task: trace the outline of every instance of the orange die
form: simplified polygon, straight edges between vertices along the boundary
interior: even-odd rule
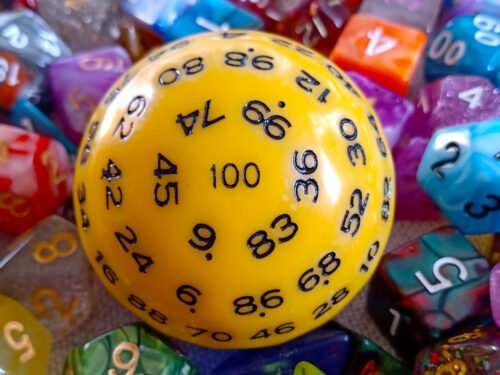
[[[379,84],[402,96],[406,95],[409,85],[418,65],[426,43],[426,35],[419,30],[361,14],[356,14],[350,18],[330,56],[331,59],[343,69],[358,71]]]

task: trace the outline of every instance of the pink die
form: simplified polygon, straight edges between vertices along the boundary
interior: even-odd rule
[[[495,322],[498,327],[500,327],[500,263],[498,263],[492,270],[490,274],[490,298],[492,314]]]

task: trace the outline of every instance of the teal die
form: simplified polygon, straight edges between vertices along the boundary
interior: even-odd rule
[[[263,22],[261,18],[236,6],[225,0],[158,0],[154,1],[144,0],[120,0],[121,9],[134,18],[163,37],[164,41],[171,41],[191,35],[209,31],[226,31],[230,29],[263,29]]]
[[[427,193],[453,224],[464,234],[500,233],[500,119],[438,130],[432,138],[424,154],[418,169],[417,180]]]
[[[263,22],[259,17],[239,8],[225,0],[200,0],[196,4],[189,8],[181,15],[177,18],[170,28],[165,28],[163,35],[165,41],[171,41],[195,34],[211,31],[226,31],[230,29],[259,29],[263,28]]]
[[[444,76],[460,74],[484,76],[492,81],[496,86],[500,86],[500,18],[492,14],[481,13],[474,15],[461,16],[451,19],[429,42],[426,54],[425,71],[428,80],[433,80]]]
[[[64,375],[119,375],[123,374],[132,375],[194,375],[198,374],[197,370],[186,360],[160,340],[157,336],[150,332],[141,324],[135,323],[123,327],[110,332],[74,349],[66,359]]]

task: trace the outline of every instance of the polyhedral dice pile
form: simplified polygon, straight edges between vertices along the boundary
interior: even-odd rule
[[[37,375],[50,374],[358,374],[479,374],[500,374],[500,77],[500,0],[198,0],[4,0],[0,7],[0,328],[0,373]],[[74,167],[93,152],[98,126],[91,118],[100,102],[109,105],[134,78],[126,71],[143,56],[136,70],[187,44],[181,38],[208,31],[228,36],[227,44],[248,32],[233,29],[265,30],[275,34],[276,48],[290,47],[307,58],[320,53],[348,72],[344,74],[331,63],[330,73],[352,96],[353,108],[361,91],[371,104],[387,137],[387,151],[383,135],[375,137],[380,153],[392,150],[396,175],[380,184],[382,205],[377,214],[388,220],[396,202],[396,229],[406,226],[416,231],[411,241],[384,254],[382,242],[372,241],[361,264],[352,272],[358,279],[375,273],[368,286],[365,310],[389,343],[385,350],[376,344],[380,337],[364,337],[354,323],[348,329],[331,321],[310,333],[278,346],[247,350],[220,350],[204,348],[167,337],[148,326],[167,323],[167,316],[134,294],[127,301],[145,322],[140,324],[115,303],[112,311],[102,311],[103,298],[108,298],[95,271],[107,287],[130,277],[111,262],[105,248],[98,249],[87,259],[79,235],[91,225],[105,227],[110,223],[88,214],[89,189],[79,183],[73,191]],[[278,137],[292,131],[285,117],[270,113],[289,104],[282,101],[271,104],[250,102],[247,123],[263,126],[263,136]],[[319,160],[311,149],[291,158],[302,179],[297,188],[299,198],[317,200],[316,194],[337,194],[335,185],[320,191],[313,177]],[[272,242],[259,230],[247,245],[259,257],[292,238],[297,230],[288,213],[271,218],[267,228],[291,231]],[[261,177],[257,164],[248,163],[239,168],[236,164],[214,165],[212,184],[234,190],[234,172],[251,188]],[[127,190],[116,181],[122,170],[112,159],[93,176],[104,186],[106,209],[119,207]],[[187,135],[219,122],[217,103],[207,99],[197,113],[184,110],[177,121]],[[336,252],[300,277],[299,286],[308,291],[335,280],[339,262]],[[292,83],[319,104],[333,101],[335,93],[322,89],[324,83],[304,70]],[[343,225],[345,235],[353,238],[360,227],[368,196],[363,204],[362,186],[353,192]],[[159,205],[178,200],[177,184],[167,179],[178,167],[158,155],[158,185],[165,187]],[[208,264],[215,236],[214,228],[198,223],[190,243]],[[126,225],[124,231],[113,233],[126,254],[146,271],[150,263],[143,254],[128,248],[138,242],[134,232]],[[115,130],[126,138],[146,104],[138,95],[127,103],[126,115]],[[199,287],[185,284],[177,289],[177,299],[190,317],[204,295]],[[261,295],[241,297],[253,314],[258,302],[270,311],[284,303],[278,289],[272,289]],[[264,68],[274,65],[268,56],[249,57],[254,51],[229,55],[229,67]],[[251,339],[262,340],[290,333],[296,326],[287,322],[260,330]],[[204,337],[221,344],[230,336],[193,325],[188,333],[193,340]],[[130,317],[127,326],[110,319],[91,337],[84,334],[105,315]],[[195,72],[200,64],[162,73],[165,87],[183,74]],[[350,144],[352,166],[366,164],[365,152]],[[333,295],[334,301],[318,306],[317,316],[331,309],[344,294]],[[423,220],[432,230],[420,236]],[[62,343],[72,338],[75,347],[61,348]],[[376,117],[367,120],[378,134]],[[354,129],[344,136],[354,141]],[[344,147],[337,158],[346,156]]]

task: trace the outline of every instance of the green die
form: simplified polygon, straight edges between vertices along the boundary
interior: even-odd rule
[[[385,351],[380,347],[366,337],[358,334],[343,327],[337,323],[333,322],[328,324],[337,329],[342,329],[348,333],[351,339],[352,344],[347,366],[344,375],[370,375],[374,374],[393,375],[411,375],[412,372],[409,366],[405,364]]]
[[[147,330],[142,324],[134,323],[115,330],[96,338],[85,344],[76,348],[71,352],[66,360],[64,374],[69,375],[178,375],[197,375],[197,370],[189,362],[167,346],[156,336]]]

